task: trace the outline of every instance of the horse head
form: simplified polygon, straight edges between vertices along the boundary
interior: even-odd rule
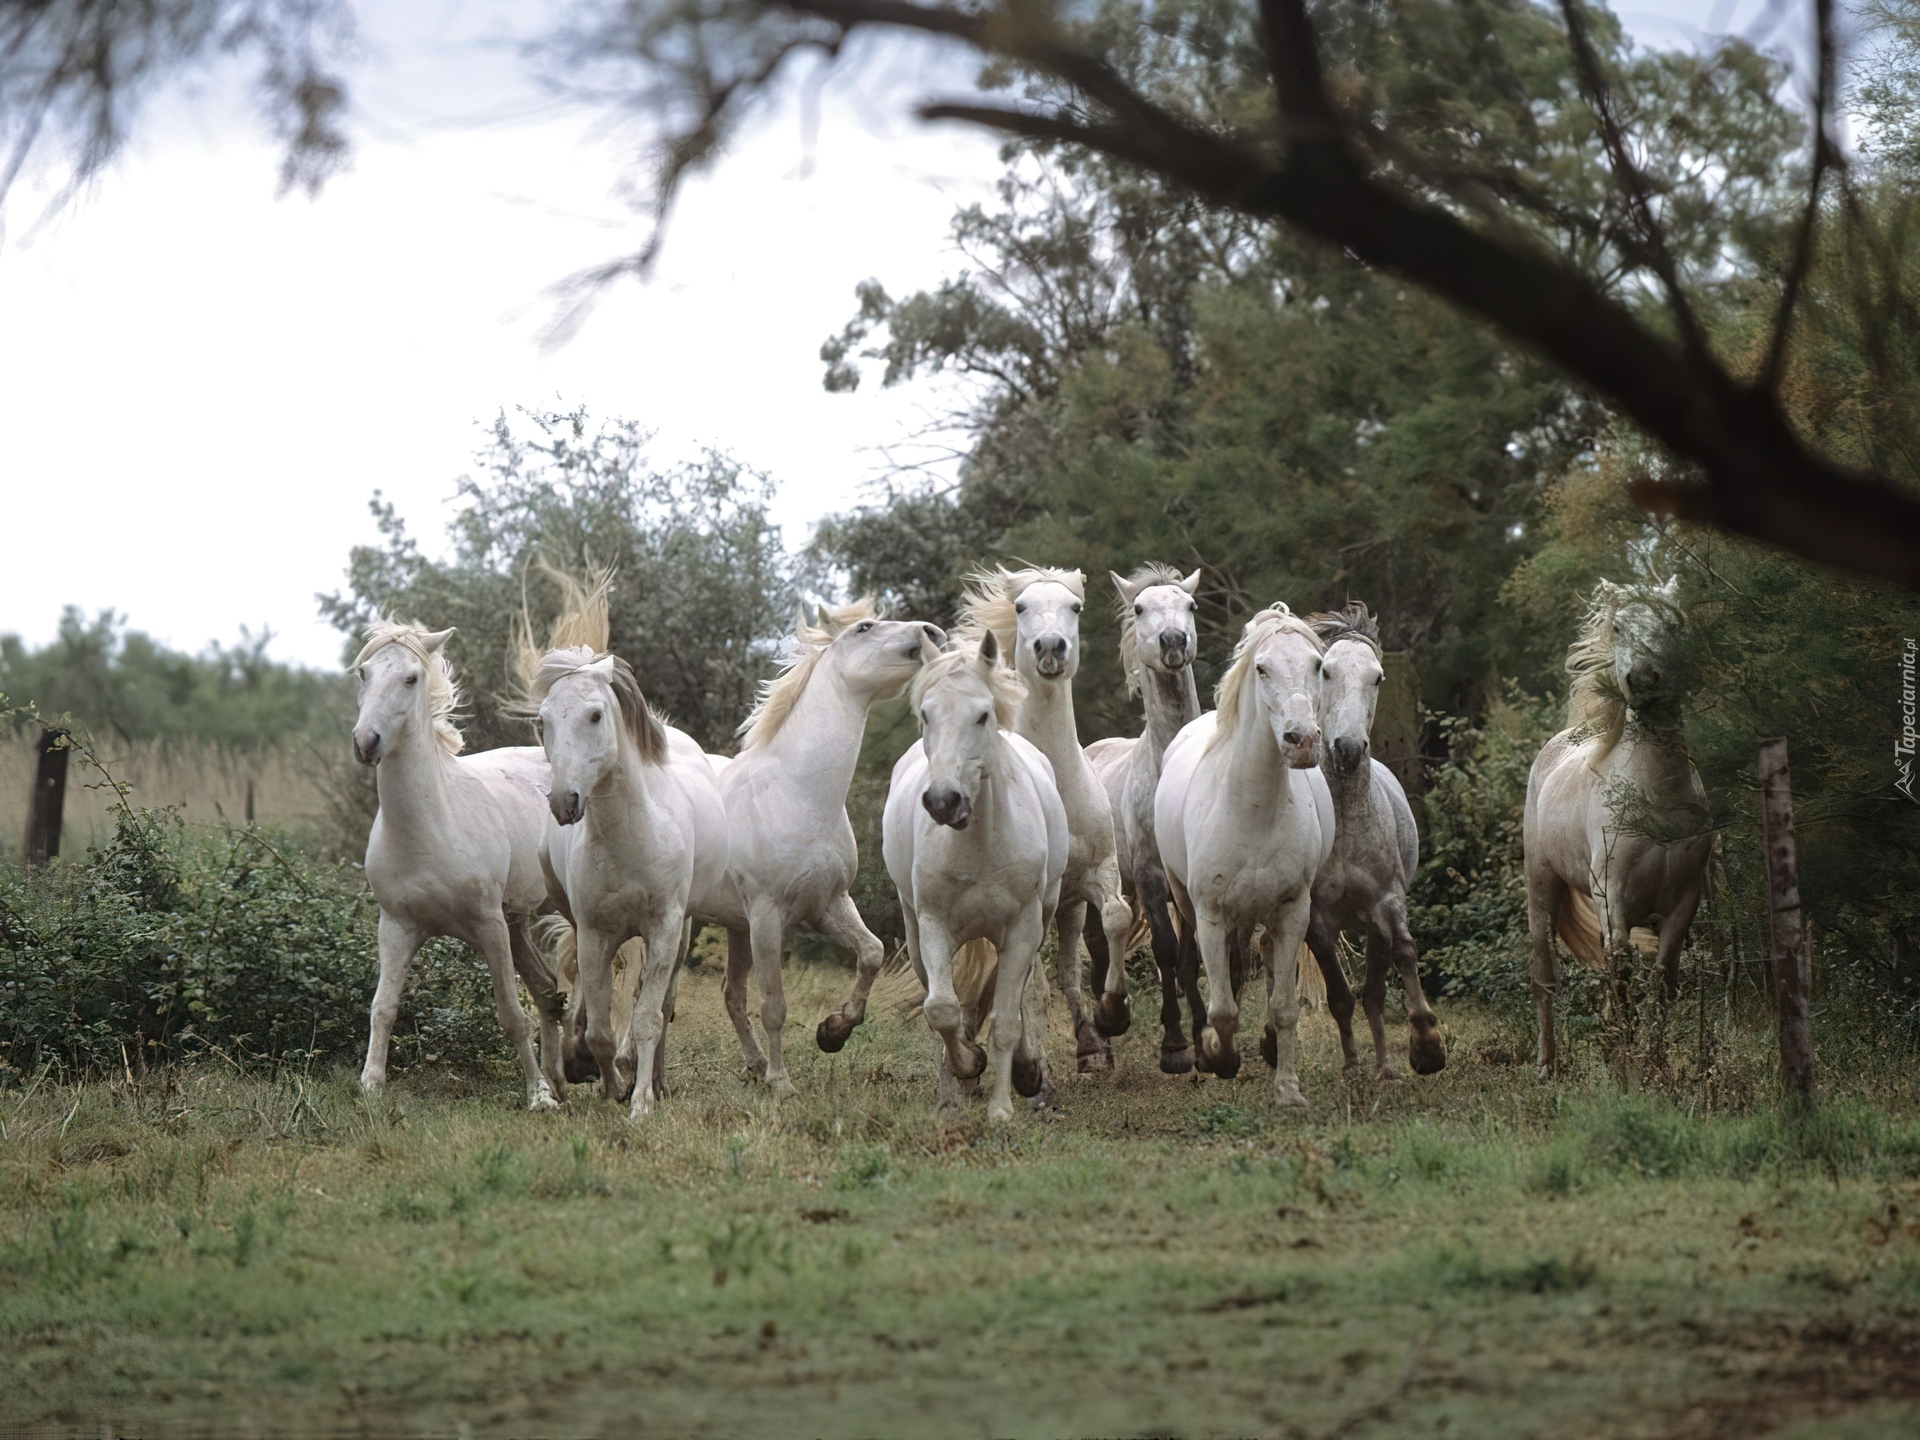
[[[928,777],[920,802],[936,823],[958,830],[967,828],[991,762],[1004,742],[999,730],[1009,724],[1024,688],[1016,675],[1004,666],[993,630],[983,631],[977,648],[939,652],[927,641],[923,647],[925,663],[913,686],[913,699],[922,730]]]
[[[1676,602],[1677,576],[1659,585],[1608,586],[1611,607],[1613,679],[1630,710],[1641,712],[1677,702],[1684,691],[1676,644],[1685,619]]]
[[[1131,627],[1134,652],[1146,668],[1175,675],[1189,666],[1197,650],[1197,604],[1194,595],[1201,577],[1199,568],[1181,580],[1171,571],[1166,579],[1157,578],[1158,566],[1149,572],[1139,572],[1131,579],[1110,571],[1110,577],[1121,600],[1123,624]]]
[[[631,741],[642,763],[660,763],[666,757],[666,733],[648,708],[630,666],[613,654],[594,656],[588,651],[551,653],[542,663],[559,672],[545,682],[538,710],[538,731],[550,765],[549,806],[556,823],[569,826],[583,818],[586,799],[599,791],[623,764],[626,744]],[[555,661],[575,659],[582,662],[563,666]]]
[[[1080,581],[1080,594],[1067,584],[1052,579],[1040,579],[1022,587],[1013,601],[1018,656],[1031,660],[1035,673],[1046,680],[1069,679],[1077,672],[1079,660],[1079,618],[1083,608],[1084,581]],[[1072,578],[1080,580],[1077,570]]]
[[[1310,623],[1326,647],[1322,660],[1320,714],[1328,768],[1335,774],[1352,775],[1363,767],[1370,757],[1370,734],[1384,677],[1377,622],[1362,602],[1350,602],[1343,610],[1314,616]]]
[[[1239,655],[1229,673],[1230,687],[1236,694],[1249,684],[1287,765],[1304,770],[1318,764],[1321,731],[1318,718],[1323,657],[1321,644],[1307,624],[1278,603],[1255,616],[1247,625]]]
[[[948,638],[940,627],[924,622],[887,620],[868,615],[838,628],[826,654],[841,678],[857,690],[880,699],[894,698],[908,685],[923,664],[923,643],[938,649]]]
[[[430,633],[416,626],[377,625],[353,666],[359,693],[357,714],[352,736],[355,757],[364,765],[376,765],[414,731],[434,731],[443,712],[452,710],[451,678],[442,650],[454,629]]]

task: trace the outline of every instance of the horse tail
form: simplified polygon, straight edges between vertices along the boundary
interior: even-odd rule
[[[955,994],[963,1008],[977,1010],[978,1003],[993,985],[997,975],[998,961],[997,949],[985,939],[976,939],[961,946],[952,956],[952,971]]]
[[[1311,1011],[1327,1008],[1328,1000],[1325,978],[1309,947],[1303,942],[1299,947],[1296,959],[1297,982],[1296,987],[1297,997],[1302,1009]]]
[[[1561,941],[1576,958],[1594,969],[1605,969],[1604,939],[1598,916],[1590,896],[1565,886],[1555,913],[1554,928]]]
[[[1124,957],[1151,940],[1151,926],[1144,906],[1136,898],[1129,901],[1131,909],[1132,923],[1126,938],[1123,956],[1113,958],[1124,964]]]
[[[557,987],[563,993],[571,993],[577,978],[577,938],[573,926],[560,914],[548,914],[534,919],[533,928],[536,939],[551,949],[551,967]]]
[[[869,1007],[887,1010],[904,1022],[910,1022],[919,1016],[927,992],[907,959],[903,945],[884,967],[870,990],[868,1000]]]

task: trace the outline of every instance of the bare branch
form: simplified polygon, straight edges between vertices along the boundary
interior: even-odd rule
[[[1806,201],[1796,236],[1794,252],[1785,278],[1766,356],[1757,384],[1768,393],[1776,389],[1792,324],[1793,312],[1812,261],[1823,186],[1829,167],[1837,160],[1829,135],[1828,123],[1833,101],[1835,50],[1832,23],[1832,0],[1814,0],[1818,43],[1812,164]]]

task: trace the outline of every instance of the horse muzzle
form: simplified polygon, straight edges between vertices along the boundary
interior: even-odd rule
[[[373,766],[377,765],[381,757],[380,746],[382,736],[377,732],[367,732],[363,739],[362,731],[357,730],[353,733],[352,741],[355,758],[364,765]]]
[[[1177,673],[1188,666],[1191,654],[1187,635],[1182,631],[1166,631],[1159,636],[1158,649],[1161,668]]]
[[[1317,725],[1294,723],[1288,725],[1280,736],[1282,753],[1290,767],[1301,769],[1313,768],[1319,762],[1320,731]]]
[[[1068,669],[1069,643],[1065,637],[1055,634],[1038,637],[1033,642],[1036,669],[1042,677],[1051,679],[1063,676]]]
[[[557,824],[564,826],[572,825],[580,821],[584,812],[584,806],[582,798],[577,790],[555,794],[550,792],[548,799],[550,811]]]
[[[935,789],[930,787],[922,794],[922,803],[927,812],[936,823],[957,830],[965,830],[970,818],[971,806],[967,797],[953,789]]]
[[[1367,760],[1371,744],[1368,739],[1343,736],[1331,741],[1329,748],[1332,767],[1338,774],[1349,775],[1357,771]]]

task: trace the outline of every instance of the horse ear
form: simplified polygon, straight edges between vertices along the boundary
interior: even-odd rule
[[[431,632],[423,636],[421,641],[423,650],[429,655],[438,652],[455,632],[457,627],[450,627],[438,632]]]
[[[920,638],[920,658],[923,665],[937,659],[941,652],[926,628],[922,628]]]
[[[1137,588],[1115,571],[1109,571],[1110,578],[1123,602],[1130,604],[1134,601],[1137,595]]]
[[[616,657],[610,653],[584,666],[580,667],[581,671],[593,673],[610,678],[615,674]]]
[[[1181,588],[1191,596],[1195,594],[1202,576],[1202,568],[1197,568],[1180,582]]]
[[[989,628],[983,631],[979,646],[979,656],[982,666],[990,670],[996,667],[1000,658],[1000,649],[998,641],[993,630]]]

